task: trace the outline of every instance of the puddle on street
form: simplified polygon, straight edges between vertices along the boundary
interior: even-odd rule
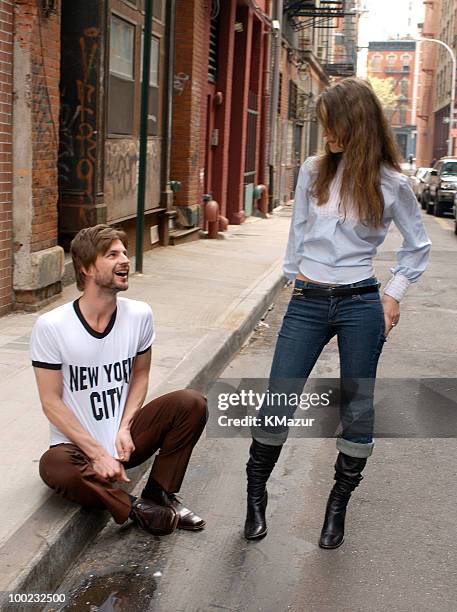
[[[71,611],[78,612],[145,612],[148,608],[154,592],[158,584],[151,574],[137,573],[131,571],[90,577],[82,584],[68,594],[67,602],[63,607],[59,608],[59,612]]]

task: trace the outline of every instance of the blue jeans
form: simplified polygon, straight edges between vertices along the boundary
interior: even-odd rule
[[[341,390],[340,417],[342,432],[337,439],[337,448],[346,454],[357,457],[367,457],[371,455],[374,445],[372,435],[374,424],[373,396],[378,361],[385,341],[384,311],[378,287],[374,287],[372,292],[341,297],[317,297],[293,295],[282,323],[276,346],[269,379],[269,393],[302,393],[304,385],[324,347],[333,336],[337,335],[340,360],[340,384]],[[253,430],[253,437],[263,443],[277,445],[285,443],[288,433],[288,426],[261,427]],[[357,287],[378,284],[377,277],[372,277],[355,283],[344,285],[344,287]],[[264,415],[278,413],[277,407],[263,405],[259,413],[262,423]],[[315,283],[295,280],[295,288],[320,286]],[[297,405],[286,407],[288,417],[293,416]]]

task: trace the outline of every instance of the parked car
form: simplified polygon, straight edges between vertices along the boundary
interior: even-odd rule
[[[430,188],[431,180],[433,176],[434,169],[429,169],[425,174],[422,180],[423,180],[421,195],[421,201],[420,199],[422,209],[425,210],[427,209],[430,202]]]
[[[425,175],[433,169],[426,167],[419,167],[414,174],[409,178],[411,186],[419,202],[422,202],[422,193],[424,188],[424,184]]]
[[[438,217],[443,215],[446,212],[453,212],[454,202],[454,198],[457,193],[457,157],[444,157],[437,161],[430,173],[430,182],[427,190],[428,192],[426,208],[427,214],[433,214]]]
[[[457,193],[454,199],[453,211],[454,217],[454,232],[457,236]]]

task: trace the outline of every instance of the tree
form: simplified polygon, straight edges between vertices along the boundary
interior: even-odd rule
[[[368,79],[380,102],[382,105],[388,119],[391,120],[394,113],[398,106],[399,96],[395,91],[396,85],[395,79],[390,77],[383,79],[376,77],[372,77]]]

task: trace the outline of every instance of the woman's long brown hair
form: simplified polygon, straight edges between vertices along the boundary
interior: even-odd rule
[[[316,168],[317,174],[313,189],[318,205],[325,204],[328,200],[331,182],[344,154],[344,166],[340,193],[342,206],[347,212],[347,206],[351,200],[360,220],[376,227],[382,226],[384,203],[380,186],[381,163],[401,172],[399,155],[395,140],[380,103],[370,84],[360,78],[350,77],[335,83],[319,95],[316,105],[317,116],[323,127],[344,148],[344,153],[333,154],[326,143],[324,155],[319,157]]]

